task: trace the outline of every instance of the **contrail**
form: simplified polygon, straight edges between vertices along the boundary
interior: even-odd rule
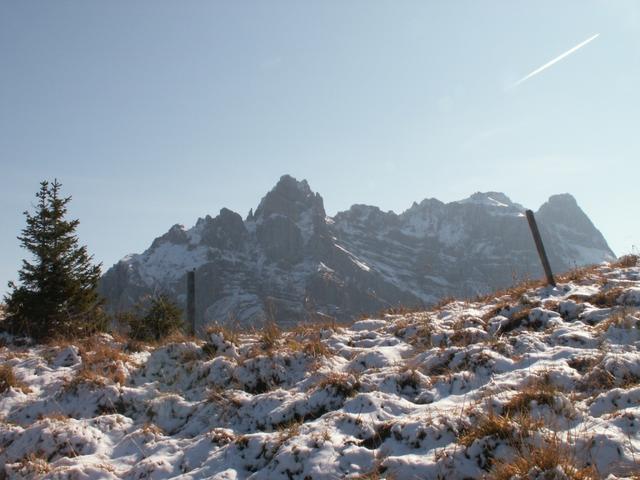
[[[597,33],[596,34],[568,50],[560,55],[527,75],[513,84],[512,87],[515,87],[534,76],[540,73],[559,61],[581,48],[592,41],[601,34]]]

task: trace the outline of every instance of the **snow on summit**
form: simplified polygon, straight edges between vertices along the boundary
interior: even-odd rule
[[[83,342],[33,346],[23,339],[2,336],[0,360],[16,377],[0,386],[0,477],[15,479],[338,479],[343,478],[446,479],[547,479],[636,478],[640,470],[640,269],[633,258],[620,262],[575,271],[562,277],[555,288],[528,283],[476,301],[453,301],[426,311],[395,311],[358,321],[349,326],[306,324],[284,333],[272,328],[251,334],[236,334],[220,328],[210,330],[205,340],[178,340],[155,346],[135,344],[106,335]]]
[[[261,324],[275,308],[280,326],[293,325],[306,318],[309,305],[339,321],[347,321],[361,314],[372,314],[390,306],[421,306],[449,296],[470,297],[510,285],[514,278],[537,277],[541,269],[522,207],[500,192],[478,192],[463,200],[446,204],[436,199],[425,199],[399,214],[373,206],[356,204],[332,217],[327,217],[322,197],[312,190],[308,182],[284,175],[245,218],[224,207],[215,218],[207,215],[189,229],[176,225],[154,240],[145,252],[124,258],[105,273],[101,280],[100,289],[111,311],[128,310],[142,296],[158,291],[166,292],[179,300],[185,296],[186,271],[195,270],[198,292],[197,324],[201,325],[233,318],[245,325]],[[553,195],[535,214],[554,271],[565,271],[571,268],[616,259],[605,239],[569,194]],[[332,271],[330,276],[321,264]]]

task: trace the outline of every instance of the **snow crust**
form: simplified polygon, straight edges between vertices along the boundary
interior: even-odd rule
[[[455,301],[432,310],[380,316],[359,321],[348,327],[309,325],[281,335],[270,349],[264,346],[260,332],[240,334],[238,342],[223,332],[210,333],[204,341],[186,341],[132,351],[108,335],[93,339],[93,349],[107,352],[100,361],[86,345],[33,346],[23,340],[5,336],[1,338],[0,362],[11,367],[24,388],[14,385],[0,395],[0,466],[8,478],[81,479],[306,479],[367,478],[446,479],[482,478],[501,464],[522,456],[518,441],[532,449],[554,439],[576,466],[594,468],[600,478],[625,478],[637,471],[640,448],[640,267],[620,268],[605,264],[552,288],[544,287],[509,292],[478,302]],[[565,465],[519,478],[563,478]],[[492,414],[505,420],[506,430],[479,431]],[[519,398],[520,410],[512,407]]]

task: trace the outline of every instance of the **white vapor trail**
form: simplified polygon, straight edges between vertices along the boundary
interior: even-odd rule
[[[547,63],[533,71],[524,77],[513,84],[512,87],[515,87],[519,85],[534,76],[540,73],[559,61],[581,48],[597,38],[601,34],[597,33],[584,41],[573,47]]]

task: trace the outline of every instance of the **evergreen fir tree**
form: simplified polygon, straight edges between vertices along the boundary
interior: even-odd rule
[[[19,273],[20,285],[9,282],[10,294],[5,297],[7,318],[6,322],[11,332],[29,335],[37,339],[50,338],[56,336],[74,337],[86,335],[104,327],[105,318],[101,308],[102,302],[97,292],[101,264],[92,264],[93,257],[88,255],[86,246],[80,246],[75,232],[79,220],[66,220],[67,206],[71,199],[60,195],[61,184],[55,179],[51,184],[46,181],[41,182],[40,189],[36,196],[37,200],[35,213],[24,212],[26,219],[26,226],[18,238],[22,246],[32,254],[33,261],[23,260],[22,267]]]

